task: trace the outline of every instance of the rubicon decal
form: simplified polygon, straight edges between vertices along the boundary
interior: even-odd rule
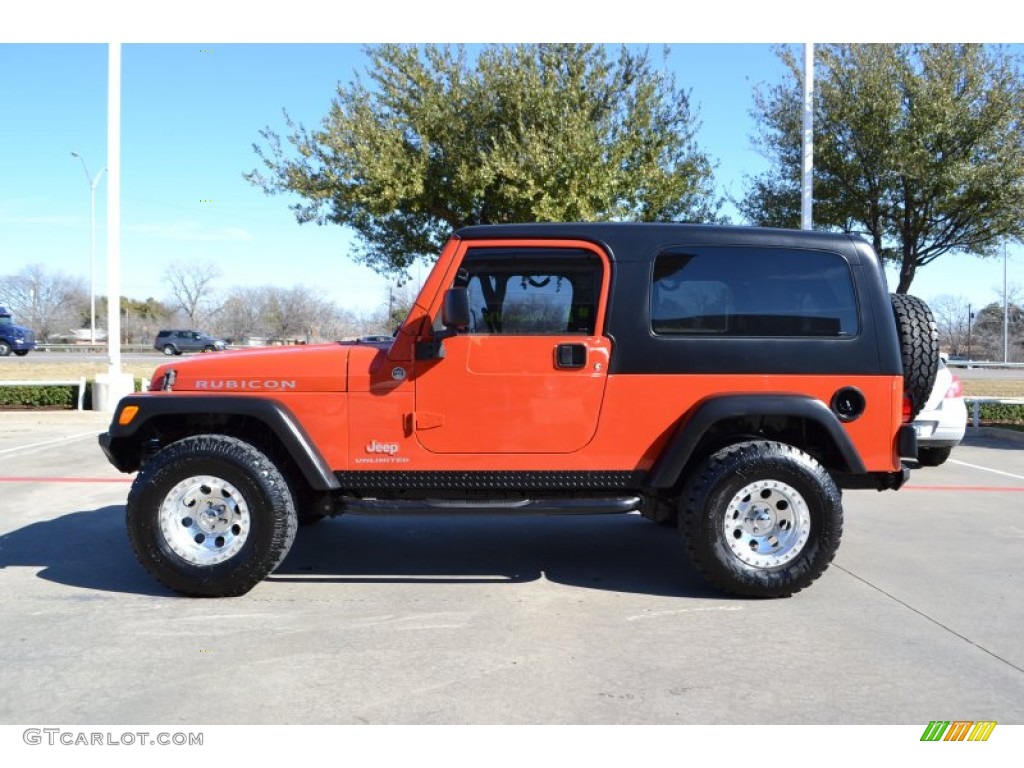
[[[922,741],[987,741],[997,724],[997,721],[930,721],[920,739]]]
[[[261,380],[257,379],[237,380],[196,380],[195,385],[196,389],[213,390],[296,390],[296,380]]]

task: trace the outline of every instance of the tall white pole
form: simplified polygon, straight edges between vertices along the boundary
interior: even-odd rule
[[[1003,289],[1004,295],[1004,356],[1004,363],[1008,362],[1008,328],[1009,324],[1008,309],[1008,296],[1007,273],[1007,258],[1006,243],[1004,239],[1003,253],[1004,281]]]
[[[95,344],[95,271],[95,243],[96,235],[95,212],[95,196],[100,177],[107,168],[103,167],[94,178],[90,175],[86,161],[76,152],[71,152],[72,156],[78,158],[81,162],[90,187],[91,210],[90,215],[90,344]]]
[[[806,43],[804,47],[805,60],[804,75],[803,108],[802,133],[802,183],[801,206],[801,229],[808,230],[812,229],[813,122],[813,86],[814,48],[812,43]]]
[[[121,290],[120,263],[120,152],[121,44],[111,42],[108,46],[108,104],[107,127],[108,183],[107,225],[107,244],[108,256],[107,271],[108,293],[108,340],[109,372],[112,378],[121,374],[121,344],[120,294]]]
[[[90,239],[90,344],[95,344],[95,293],[96,276],[95,259],[95,231],[96,227],[95,216],[95,200],[96,184],[92,182],[91,187]]]

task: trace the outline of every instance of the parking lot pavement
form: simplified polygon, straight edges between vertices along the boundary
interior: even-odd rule
[[[129,479],[108,466],[94,440],[107,418],[99,414],[10,415],[0,414],[0,491],[7,502],[0,523],[0,601],[4,606],[0,644],[0,722],[9,724],[436,723],[862,723],[925,724],[937,718],[1024,723],[1024,615],[1019,552],[1024,543],[1024,444],[969,438],[944,467],[915,470],[909,487],[896,493],[847,492],[845,536],[835,563],[814,586],[788,600],[730,600],[709,589],[684,565],[676,534],[633,515],[555,518],[341,517],[303,530],[279,571],[241,599],[198,600],[176,597],[151,579],[135,561],[122,526]]]

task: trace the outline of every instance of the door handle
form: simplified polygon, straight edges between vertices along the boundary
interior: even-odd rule
[[[556,346],[555,367],[561,369],[577,369],[585,367],[587,362],[587,349],[586,345],[579,343],[563,343]]]

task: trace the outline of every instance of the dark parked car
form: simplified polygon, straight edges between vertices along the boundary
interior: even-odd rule
[[[225,350],[228,346],[227,340],[211,336],[205,333],[189,330],[160,330],[155,340],[154,348],[169,356],[182,354],[184,352],[208,352]]]

